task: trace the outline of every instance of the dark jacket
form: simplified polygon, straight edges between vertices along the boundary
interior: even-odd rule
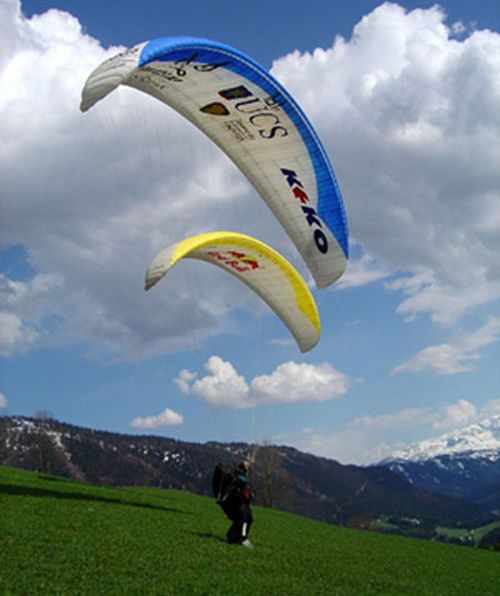
[[[249,506],[253,496],[250,486],[249,480],[246,474],[240,470],[238,470],[226,493],[219,502],[220,505],[230,520],[235,521],[248,517],[249,513]]]
[[[240,504],[241,503],[249,504],[251,501],[253,496],[252,494],[248,477],[244,472],[239,471],[233,483],[232,489]]]

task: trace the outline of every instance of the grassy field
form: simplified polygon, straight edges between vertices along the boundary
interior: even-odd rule
[[[252,532],[253,550],[226,544],[224,538],[228,523],[212,500],[183,492],[157,489],[110,489],[0,466],[0,594],[202,594],[245,595],[388,594],[498,594],[500,555],[495,552],[341,528],[272,510],[254,508],[255,526]]]

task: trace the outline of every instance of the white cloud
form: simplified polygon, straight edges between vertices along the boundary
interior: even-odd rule
[[[472,371],[473,363],[480,359],[480,349],[500,340],[500,318],[491,316],[487,323],[473,332],[457,337],[453,342],[440,344],[427,347],[421,350],[414,356],[407,361],[397,366],[392,370],[392,374],[406,371],[419,372],[429,369],[433,370],[437,373],[446,375]]]
[[[398,313],[404,316],[406,320],[414,320],[418,314],[428,312],[433,321],[441,325],[450,326],[456,323],[466,311],[496,299],[500,292],[500,283],[478,284],[464,282],[461,288],[455,285],[444,283],[434,274],[428,277],[427,283],[422,284],[422,275],[418,273],[415,277],[415,283],[411,284],[411,279],[405,278],[403,286],[408,297],[402,300],[397,309]],[[398,287],[396,283],[387,285],[394,289]]]
[[[196,375],[183,370],[175,381],[185,393],[190,392],[212,405],[231,408],[245,408],[264,403],[284,403],[314,401],[325,401],[346,394],[349,383],[348,377],[328,364],[313,365],[305,363],[287,362],[280,365],[269,375],[263,375],[256,377],[249,383],[237,372],[232,364],[217,356],[211,356],[204,366],[209,374],[193,382]]]
[[[445,343],[437,345],[430,346],[422,350],[409,360],[395,367],[392,372],[394,374],[405,371],[419,372],[428,369],[432,369],[439,374],[453,374],[470,371],[472,367],[470,362],[480,358],[477,354],[464,351],[461,347]]]
[[[122,359],[144,358],[160,352],[186,349],[221,330],[222,316],[236,307],[251,309],[258,299],[230,277],[202,263],[183,263],[163,287],[147,294],[142,290],[146,265],[162,247],[189,234],[214,229],[236,229],[265,238],[276,236],[285,246],[290,243],[235,166],[195,128],[169,108],[143,94],[122,87],[88,113],[79,113],[81,88],[89,74],[100,62],[122,50],[118,47],[102,48],[98,41],[83,33],[80,23],[72,15],[55,9],[28,19],[21,14],[19,1],[3,3],[0,24],[0,135],[3,144],[0,172],[2,183],[2,217],[0,221],[1,246],[22,245],[34,274],[59,280],[59,287],[46,288],[46,299],[37,302],[37,309],[19,311],[21,297],[3,308],[10,316],[11,334],[3,343],[6,356],[48,342],[90,341],[96,353]],[[33,284],[9,279],[10,284]]]
[[[447,27],[442,9],[437,6],[408,12],[396,4],[383,3],[356,25],[351,41],[338,37],[331,48],[303,54],[297,51],[274,62],[273,72],[297,97],[313,120],[332,155],[345,198],[351,235],[368,253],[394,272],[404,272],[406,279],[420,276],[425,270],[428,283],[407,285],[399,312],[409,320],[420,314],[428,314],[434,322],[447,325],[455,323],[469,310],[497,299],[500,294],[500,267],[497,256],[500,251],[500,123],[498,117],[500,94],[500,34],[492,31],[476,31],[457,39],[456,32],[465,33],[457,24]]]
[[[195,381],[191,388],[192,393],[212,405],[217,406],[235,408],[240,408],[249,406],[248,397],[249,388],[244,378],[236,372],[232,364],[217,356],[211,356],[205,365],[205,369],[209,374]]]
[[[186,369],[181,370],[181,371],[176,379],[174,379],[174,382],[179,388],[183,394],[188,394],[190,391],[190,383],[194,381],[197,376],[197,373],[191,372]]]
[[[444,416],[440,419],[435,420],[433,424],[433,429],[444,429],[457,428],[466,425],[475,419],[477,415],[477,409],[473,404],[464,399],[458,400],[458,402],[444,406]]]
[[[348,386],[348,379],[344,374],[336,370],[328,363],[316,365],[305,363],[297,363],[292,361],[279,365],[271,375],[263,375],[253,378],[250,387],[251,400],[255,403],[273,402],[275,403],[315,401],[325,401],[346,394]]]
[[[9,356],[16,352],[22,352],[28,349],[30,345],[34,343],[38,336],[37,332],[32,326],[24,325],[22,320],[16,315],[6,312],[0,312],[0,355],[5,356]]]
[[[500,414],[500,399],[495,399],[488,402],[481,408],[479,416],[480,418],[484,417],[488,417]]]
[[[431,422],[435,418],[435,414],[427,409],[423,408],[408,408],[390,414],[380,415],[369,415],[356,418],[349,424],[354,428],[381,429],[381,430]]]
[[[321,431],[310,429],[305,429],[294,436],[281,437],[280,442],[287,442],[304,452],[336,460],[344,464],[364,464],[381,459],[391,452],[391,446],[378,438],[374,440],[368,432],[362,432],[358,429],[347,426],[335,432]]]
[[[0,409],[6,408],[7,406],[7,399],[3,393],[0,393]]]
[[[335,432],[308,428],[295,434],[279,438],[304,451],[338,460],[344,463],[366,464],[376,462],[391,455],[395,450],[400,449],[410,442],[433,436],[437,432],[456,430],[481,419],[488,411],[494,413],[499,406],[495,399],[479,411],[473,404],[463,398],[456,402],[432,407],[408,408],[386,414],[370,415],[355,418]]]
[[[1,345],[6,356],[44,343],[89,340],[95,349],[116,358],[136,358],[187,348],[224,329],[224,315],[238,306],[252,311],[257,299],[237,283],[202,263],[185,265],[172,272],[162,288],[145,295],[142,289],[144,270],[151,257],[170,242],[206,229],[237,229],[267,241],[286,255],[294,252],[288,239],[235,167],[201,134],[171,110],[144,95],[122,87],[84,116],[79,113],[80,91],[91,70],[122,48],[104,48],[69,14],[55,9],[27,20],[21,13],[19,1],[9,0],[0,7],[0,115],[2,202],[0,236],[4,245],[24,245],[29,263],[36,273],[58,280],[59,287],[50,286],[34,311],[18,309],[21,302],[5,305],[11,330]],[[500,125],[498,121],[500,34],[478,30],[460,40],[453,37],[457,29],[446,27],[440,8],[407,12],[395,4],[384,3],[359,22],[350,41],[338,37],[332,47],[301,55],[297,51],[274,62],[273,71],[295,95],[313,120],[332,158],[343,189],[352,237],[367,253],[345,274],[344,287],[379,281],[390,272],[405,272],[406,281],[426,272],[427,284],[406,284],[398,312],[407,318],[428,313],[436,323],[452,323],[472,308],[488,303],[500,296]]]
[[[334,288],[340,289],[347,288],[358,287],[377,282],[385,278],[390,275],[389,270],[377,262],[374,258],[367,254],[363,254],[359,259],[355,261],[351,259],[349,263],[346,271]]]
[[[182,415],[169,408],[167,408],[157,415],[142,417],[136,417],[130,422],[130,426],[139,429],[151,429],[179,425],[183,424],[184,420]]]
[[[20,282],[9,279],[0,273],[0,355],[9,356],[16,353],[22,353],[41,342],[49,342],[49,333],[50,325],[44,323],[44,318],[47,314],[55,295],[63,290],[61,279],[56,275],[38,274],[28,282]],[[43,334],[39,331],[43,327]],[[57,312],[53,311],[54,317]]]

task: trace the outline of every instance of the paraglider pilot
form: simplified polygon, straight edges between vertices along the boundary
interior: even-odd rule
[[[249,471],[249,466],[248,462],[244,461],[238,465],[237,471],[230,490],[233,512],[231,518],[233,522],[226,535],[227,539],[229,543],[238,543],[248,548],[252,548],[252,545],[248,538],[253,519],[250,504],[252,497],[248,475]]]

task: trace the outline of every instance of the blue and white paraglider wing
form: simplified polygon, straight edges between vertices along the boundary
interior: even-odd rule
[[[153,96],[172,107],[197,126],[227,154],[245,175],[266,202],[292,239],[307,265],[318,287],[325,287],[336,281],[345,270],[348,256],[348,232],[345,212],[339,188],[331,163],[313,127],[294,99],[272,75],[246,55],[221,43],[189,37],[172,37],[142,43],[106,61],[91,74],[83,90],[81,108],[84,112],[121,84],[134,87]]]

